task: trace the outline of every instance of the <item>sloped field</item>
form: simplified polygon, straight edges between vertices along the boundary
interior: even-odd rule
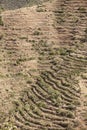
[[[83,1],[79,0],[78,1],[72,0],[56,0],[43,3],[42,5],[24,8],[12,11],[6,11],[2,13],[2,19],[5,25],[0,27],[2,31],[2,35],[0,43],[1,54],[0,61],[1,67],[0,71],[3,70],[1,73],[2,74],[0,79],[2,84],[0,88],[2,96],[0,100],[1,112],[2,119],[0,121],[1,130],[49,130],[87,130],[87,22],[86,24],[87,16],[87,2],[84,0]],[[8,108],[7,112],[3,109]]]
[[[35,0],[0,0],[0,4],[2,8],[6,10],[7,9],[12,10],[13,9],[17,9],[23,7],[30,6],[37,5],[41,4],[45,1],[45,2],[49,0],[38,0],[39,1]]]

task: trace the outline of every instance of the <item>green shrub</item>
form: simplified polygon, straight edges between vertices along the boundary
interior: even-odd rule
[[[3,37],[3,35],[0,35],[0,41]]]
[[[78,9],[80,12],[81,13],[86,13],[86,9],[83,7],[79,7]]]
[[[36,31],[32,34],[35,35],[42,35],[42,32],[38,31]]]
[[[2,16],[0,16],[0,25],[3,26],[4,24],[2,18]]]

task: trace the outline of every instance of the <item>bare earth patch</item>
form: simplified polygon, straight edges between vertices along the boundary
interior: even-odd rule
[[[79,1],[71,0],[55,0],[53,1],[49,0],[49,1],[35,6],[22,8],[14,10],[10,10],[2,12],[1,15],[4,25],[0,27],[0,130],[37,130],[86,130],[87,126],[87,78],[86,74],[87,68],[87,26],[86,22],[87,18],[87,10],[86,6],[87,2],[84,0],[77,0]]]

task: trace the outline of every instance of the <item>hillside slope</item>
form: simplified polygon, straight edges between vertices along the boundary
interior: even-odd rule
[[[28,7],[12,10],[2,12],[1,17],[3,22],[0,26],[0,96],[0,130],[87,130],[87,22],[86,24],[87,16],[87,7],[86,9],[87,2],[84,0],[77,0],[79,1],[71,0],[56,0],[52,1],[49,1],[40,5],[36,6]]]
[[[17,9],[23,7],[35,5],[41,4],[45,1],[45,2],[49,0],[38,0],[39,1],[35,0],[0,0],[0,4],[5,10],[8,9],[12,10],[13,9]]]

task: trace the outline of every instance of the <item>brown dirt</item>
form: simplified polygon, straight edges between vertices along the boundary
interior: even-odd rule
[[[0,36],[2,35],[0,42],[0,105],[0,117],[1,115],[0,124],[0,129],[3,130],[7,129],[25,130],[86,130],[87,126],[87,89],[87,79],[86,75],[87,67],[87,46],[86,31],[87,10],[86,6],[87,2],[85,0],[81,1],[69,0],[53,0],[55,1],[50,1],[38,6],[27,7],[13,10],[4,11],[1,15],[5,26],[0,26]]]

